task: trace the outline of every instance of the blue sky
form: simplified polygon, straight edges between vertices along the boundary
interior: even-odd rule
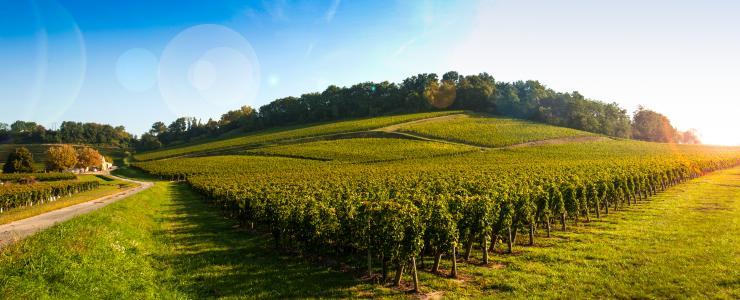
[[[416,73],[456,70],[466,74],[486,71],[503,81],[536,79],[559,91],[578,91],[591,98],[617,102],[632,112],[639,103],[669,115],[679,129],[697,128],[708,143],[740,144],[740,136],[733,121],[740,109],[740,97],[734,89],[740,80],[740,5],[739,1],[527,1],[216,1],[116,1],[19,0],[2,2],[0,23],[0,122],[9,123],[17,119],[34,120],[51,127],[64,120],[91,121],[123,125],[139,135],[157,120],[168,122],[181,115],[218,118],[222,112],[246,104],[257,107],[279,97],[323,90],[329,84],[346,85],[366,81],[397,81]]]

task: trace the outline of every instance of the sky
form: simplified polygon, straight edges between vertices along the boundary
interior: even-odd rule
[[[617,103],[632,113],[639,104],[667,115],[679,130],[697,129],[706,144],[740,145],[740,134],[736,120],[740,111],[740,97],[736,90],[740,80],[740,1],[660,1],[525,0],[413,1],[409,0],[373,1],[326,0],[322,1],[189,1],[123,1],[15,0],[0,2],[0,122],[11,123],[17,119],[35,121],[53,129],[66,120],[122,125],[135,134],[143,133],[156,121],[169,122],[179,116],[218,119],[222,113],[246,104],[256,108],[275,99],[323,90],[330,84],[345,86],[368,81],[396,81],[420,73],[455,71],[465,74],[490,73],[497,81],[536,80],[559,92],[577,91],[591,99]]]

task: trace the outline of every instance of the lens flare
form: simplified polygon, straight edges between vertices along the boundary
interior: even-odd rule
[[[256,97],[260,82],[260,67],[254,50],[245,38],[235,31],[222,25],[207,24],[190,27],[181,32],[170,41],[162,53],[159,63],[158,79],[160,94],[171,111],[179,116],[211,117],[219,114],[226,110],[250,103]]]
[[[66,9],[54,1],[31,2],[33,13],[37,19],[37,39],[34,51],[36,55],[36,71],[28,95],[24,118],[37,120],[42,123],[51,123],[59,120],[69,109],[78,97],[84,81],[87,67],[87,58],[84,38],[74,18],[68,13]],[[47,28],[54,28],[53,36],[49,35]]]
[[[149,90],[156,84],[157,78],[157,71],[158,61],[156,57],[151,51],[141,48],[135,48],[125,51],[118,59],[116,65],[116,75],[120,84],[127,89],[134,92],[141,92]]]

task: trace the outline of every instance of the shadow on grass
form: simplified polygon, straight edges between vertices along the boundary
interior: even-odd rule
[[[149,181],[153,181],[158,180],[158,178],[135,168],[131,167],[119,167],[111,172],[111,174],[119,177],[136,180]]]
[[[270,240],[266,236],[239,230],[235,221],[227,219],[216,209],[206,204],[204,200],[187,186],[183,184],[172,184],[170,190],[174,203],[164,209],[165,223],[173,225],[159,234],[176,248],[162,259],[173,268],[176,288],[195,298],[223,297],[276,298],[350,297],[349,288],[358,283],[349,275],[314,265],[297,257],[283,256],[272,250]]]

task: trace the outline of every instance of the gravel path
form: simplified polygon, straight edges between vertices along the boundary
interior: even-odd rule
[[[56,224],[70,219],[76,216],[96,210],[112,203],[143,191],[151,187],[154,183],[135,181],[114,176],[107,175],[121,180],[140,184],[137,187],[103,197],[97,199],[52,211],[28,218],[16,221],[6,224],[0,226],[0,248],[31,235],[39,231],[50,227]]]

